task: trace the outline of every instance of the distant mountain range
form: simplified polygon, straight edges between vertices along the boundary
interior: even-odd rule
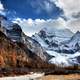
[[[68,29],[60,29],[49,27],[45,27],[47,28],[42,28],[44,29],[40,30],[40,32],[35,34],[35,35],[32,36],[32,38],[41,44],[41,45],[44,49],[49,55],[53,56],[49,61],[49,63],[55,64],[59,66],[68,66],[76,64],[74,65],[80,65],[80,58],[79,60],[80,54],[80,33],[78,30],[75,34],[73,33]]]
[[[75,33],[75,34],[70,31],[71,30],[65,29],[60,29],[49,27],[44,28],[39,31],[39,33],[36,33],[31,37],[26,36],[19,25],[15,23],[9,22],[6,20],[5,20],[3,16],[1,16],[2,18],[0,26],[0,50],[1,48],[0,53],[1,51],[2,55],[0,55],[3,59],[4,64],[6,64],[6,65],[4,65],[2,64],[5,68],[7,64],[8,66],[12,67],[11,66],[11,64],[15,63],[14,66],[22,66],[26,67],[43,68],[54,68],[54,66],[59,67],[65,67],[77,65],[79,66],[80,64],[80,33],[79,31]],[[8,58],[12,58],[10,56],[14,56],[12,57],[13,61],[8,64]],[[3,56],[6,55],[6,58]],[[3,53],[4,50],[4,55]],[[9,56],[7,55],[11,55]]]

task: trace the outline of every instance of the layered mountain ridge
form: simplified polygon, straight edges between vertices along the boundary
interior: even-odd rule
[[[26,65],[30,67],[33,66],[36,68],[38,67],[39,68],[45,67],[48,68],[52,67],[53,69],[54,65],[60,67],[65,67],[77,65],[79,66],[80,64],[80,58],[79,60],[80,54],[80,33],[79,31],[76,33],[75,34],[70,31],[71,30],[65,29],[61,29],[53,28],[49,27],[41,29],[40,32],[35,34],[31,37],[26,36],[19,25],[15,23],[9,22],[2,17],[3,19],[1,21],[0,31],[1,31],[3,35],[3,32],[6,37],[7,38],[3,38],[7,40],[8,37],[9,41],[13,44],[12,45],[16,44],[18,47],[19,49],[20,47],[21,53],[20,51],[21,56],[26,56],[23,58],[21,59],[23,62],[21,63],[25,63],[25,65],[23,64],[24,67]],[[0,44],[5,45],[5,43],[3,44],[1,43],[5,42],[3,40]],[[10,45],[9,44],[6,40],[6,45]],[[7,47],[5,46],[4,46],[3,49]],[[17,55],[17,51],[15,48],[16,53]],[[25,61],[22,60],[24,60],[25,57],[25,60]],[[0,37],[2,38],[1,35]],[[13,53],[12,51],[11,53]],[[30,62],[27,62],[28,61]]]
[[[10,23],[12,24],[8,26],[6,26],[6,23],[4,27],[1,23],[0,28],[0,63],[1,61],[0,66],[0,68],[15,68],[13,67],[18,68],[26,68],[24,67],[29,68],[35,69],[48,68],[54,68],[55,66],[51,64],[48,64],[47,59],[48,61],[49,56],[43,49],[39,43],[33,39],[27,36],[23,33],[21,28],[18,24],[14,23]]]
[[[43,60],[46,61],[46,56],[43,54],[44,53],[44,51],[38,42],[27,36],[22,31],[21,27],[18,24],[10,22],[11,25],[8,26],[8,25],[6,26],[6,24],[3,23],[2,25],[3,30],[2,31],[10,40],[16,43],[20,43],[22,44],[25,45],[25,48],[27,48],[38,56]],[[7,21],[5,21],[7,23]],[[5,25],[3,26],[3,25]],[[8,23],[9,24],[9,23]],[[5,26],[6,26],[6,27]]]
[[[40,32],[35,34],[35,35],[32,36],[32,38],[38,41],[47,53],[53,57],[53,58],[49,60],[49,63],[55,64],[59,66],[69,66],[72,65],[70,66],[75,65],[80,65],[79,57],[78,59],[76,58],[80,56],[80,32],[79,31],[75,33],[75,34],[70,31],[71,30],[65,29],[58,29],[50,27],[47,28],[43,28]]]

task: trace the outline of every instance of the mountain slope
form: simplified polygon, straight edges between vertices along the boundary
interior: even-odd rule
[[[26,46],[24,47],[27,48],[32,52],[35,54],[33,55],[36,55],[40,57],[43,61],[47,61],[47,59],[48,57],[46,56],[50,56],[46,54],[46,53],[38,42],[33,39],[29,37],[24,34],[21,28],[18,24],[10,22],[8,22],[8,21],[3,19],[2,22],[2,26],[0,27],[4,30],[1,31],[12,41],[18,43],[20,43]],[[8,25],[7,26],[7,24],[8,24]]]
[[[47,68],[54,67],[54,65],[61,67],[72,66],[76,65],[80,65],[80,59],[79,61],[80,52],[79,41],[79,37],[80,33],[78,32],[75,34],[73,34],[70,30],[66,29],[60,29],[48,27],[43,29],[38,33],[37,33],[31,37],[26,36],[23,32],[21,28],[18,24],[14,23],[10,23],[10,24],[8,23],[10,25],[5,24],[4,27],[2,24],[0,28],[0,29],[7,37],[8,38],[9,38],[12,43],[13,41],[13,44],[15,44],[21,49],[22,49],[29,59],[29,60],[27,59],[25,60],[30,62],[26,64],[29,64],[29,67],[32,67],[31,63],[32,65],[33,63],[33,67],[39,68],[44,67],[44,68],[46,67]],[[3,19],[3,25],[5,21]],[[7,19],[6,22],[7,23]],[[73,44],[74,42],[74,46]]]
[[[26,46],[21,43],[15,43],[13,42],[8,38],[4,35],[5,34],[0,31],[0,68],[26,68],[24,67],[29,68],[35,69],[33,68],[37,69],[41,68],[39,69],[46,68],[53,68],[56,66],[52,65],[51,65],[46,62],[45,62],[39,57],[32,52],[27,48],[24,47]]]
[[[59,46],[60,45],[64,42],[68,41],[69,39],[70,41],[70,37],[71,38],[73,34],[70,30],[66,29],[60,29],[62,30],[58,29],[52,28],[48,27],[50,28],[43,28],[39,33],[32,36],[33,39],[37,40],[42,46],[46,48],[47,47],[50,49],[56,50]],[[42,43],[43,44],[41,44],[41,43]]]
[[[80,63],[78,62],[80,62],[79,58],[80,54],[80,49],[79,44],[80,46],[79,42],[80,36],[79,38],[80,33],[78,32],[74,34],[69,30],[67,29],[58,29],[52,28],[48,27],[50,28],[43,28],[42,31],[41,29],[39,33],[37,33],[31,37],[34,39],[41,44],[41,45],[47,53],[49,55],[53,57],[48,61],[48,62],[52,64],[57,64],[55,65],[63,67],[67,66],[80,65]]]
[[[66,53],[67,52],[68,53],[72,53],[72,54],[80,50],[80,32],[78,30],[71,38],[71,39],[62,45],[63,47],[62,46],[62,51]]]
[[[23,63],[27,61],[25,60],[29,58],[28,57],[26,54],[17,44],[10,41],[9,38],[7,38],[0,30],[0,56],[3,58],[0,58],[1,66],[6,67],[12,67],[13,66],[14,67],[19,66],[23,66],[21,65],[22,63],[24,67],[24,64]],[[20,59],[21,59],[22,62],[20,62]],[[3,61],[4,65],[2,63]],[[22,58],[20,58],[20,57],[21,57]]]
[[[4,51],[2,51],[2,53],[4,56],[3,52],[7,52],[6,54],[9,55],[8,54],[8,50],[9,52],[10,50],[12,54],[13,53],[14,56],[14,51],[15,53],[20,55],[21,59],[19,60],[22,60],[20,62],[21,64],[19,65],[24,66],[29,67],[27,66],[34,68],[32,67],[37,68],[45,67],[43,68],[50,66],[52,66],[48,64],[47,60],[49,55],[45,52],[39,43],[33,39],[27,36],[23,33],[21,27],[17,24],[13,23],[12,22],[10,26],[10,24],[6,26],[6,23],[3,27],[3,25],[0,26],[0,31],[1,35],[0,34],[1,40],[0,44],[4,46],[2,47]],[[13,49],[12,46],[11,48],[8,46],[10,45],[14,45]],[[22,63],[23,59],[25,59],[25,62]],[[3,23],[4,25],[4,20],[2,21]],[[5,47],[7,51],[4,50]],[[3,34],[5,36],[3,37],[2,36]],[[8,49],[9,47],[11,49],[9,50]],[[5,42],[4,40],[5,40],[7,41]],[[52,67],[54,66],[53,64]],[[3,41],[2,39],[3,39],[4,39]],[[6,22],[7,24],[7,21]],[[11,43],[13,44],[10,44]],[[18,52],[19,50],[19,53]]]

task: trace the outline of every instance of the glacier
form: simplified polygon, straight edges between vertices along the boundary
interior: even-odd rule
[[[54,64],[61,67],[65,67],[77,65],[80,65],[80,64],[77,58],[78,57],[80,56],[80,33],[79,31],[75,33],[74,33],[67,29],[60,29],[49,27],[48,27],[41,29],[39,32],[39,33],[33,35],[32,38],[34,39],[41,44],[42,47],[44,48],[48,55],[50,55],[52,57],[48,62],[52,64]]]

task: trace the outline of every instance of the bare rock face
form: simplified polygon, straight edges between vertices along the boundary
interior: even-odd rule
[[[26,62],[27,57],[28,58],[26,54],[25,56],[25,52],[16,45],[18,44],[16,44],[11,41],[1,32],[0,33],[0,57],[1,67],[9,67],[13,66],[11,67],[15,66],[15,67],[20,64],[16,62],[18,61],[19,63],[21,59],[22,62],[21,64],[23,64],[23,62]],[[24,60],[25,61],[23,61],[23,60]]]
[[[48,68],[48,66],[52,66],[54,65],[49,65],[47,62],[48,54],[46,54],[46,53],[38,42],[31,38],[27,36],[23,33],[21,28],[18,24],[10,22],[8,22],[6,18],[5,20],[4,17],[1,19],[0,34],[0,49],[1,57],[0,55],[1,61],[1,65],[3,65],[3,67],[12,67],[10,66],[14,67],[12,66],[19,67],[23,67],[40,68],[44,67],[45,69],[45,67]]]
[[[44,61],[38,56],[29,50],[26,46],[27,45],[25,45],[21,43],[17,43],[13,42],[8,38],[5,36],[5,34],[0,31],[0,68],[15,68],[13,67],[18,68],[26,68],[24,67],[29,68],[33,68],[31,69],[35,68],[38,69],[38,68],[42,69],[43,68],[47,68],[51,67],[54,68],[54,65],[50,65],[46,62]]]
[[[39,57],[44,61],[47,61],[49,55],[47,54],[46,53],[38,42],[33,39],[29,37],[24,34],[21,28],[18,24],[10,22],[7,21],[9,20],[7,20],[3,17],[1,20],[1,25],[0,30],[12,41],[16,43],[20,43],[24,45],[26,47],[24,48],[28,48],[31,52],[35,53],[32,55],[37,55]],[[25,50],[26,50],[26,49],[25,49]]]
[[[50,56],[45,51],[38,42],[30,37],[29,37],[24,34],[21,28],[18,24],[10,22],[7,19],[6,20],[4,16],[1,16],[1,19],[0,22],[1,22],[0,31],[2,31],[13,42],[16,43],[18,46],[20,46],[20,48],[24,49],[25,52],[27,52],[27,49],[30,51],[30,53],[32,52],[33,54],[30,54],[31,56],[35,56],[35,55],[38,56],[42,61],[47,62],[48,59],[49,59]],[[23,45],[22,47],[21,45]],[[24,47],[25,46],[25,47]]]
[[[47,61],[49,57],[49,56],[41,46],[38,42],[30,37],[29,37],[24,34],[23,33],[24,41],[22,44],[24,44],[26,49],[26,47],[35,54],[32,55],[36,54],[39,58],[40,57],[43,61],[47,62]]]
[[[31,64],[28,64],[32,62],[32,59],[30,59],[28,55],[30,53],[27,51],[27,53],[18,46],[17,44],[11,41],[10,39],[7,38],[2,32],[0,32],[0,67],[25,67],[25,66],[28,67],[28,66],[31,66]],[[36,62],[34,61],[34,62]],[[33,66],[35,66],[33,65]],[[28,53],[28,54],[27,53]]]

